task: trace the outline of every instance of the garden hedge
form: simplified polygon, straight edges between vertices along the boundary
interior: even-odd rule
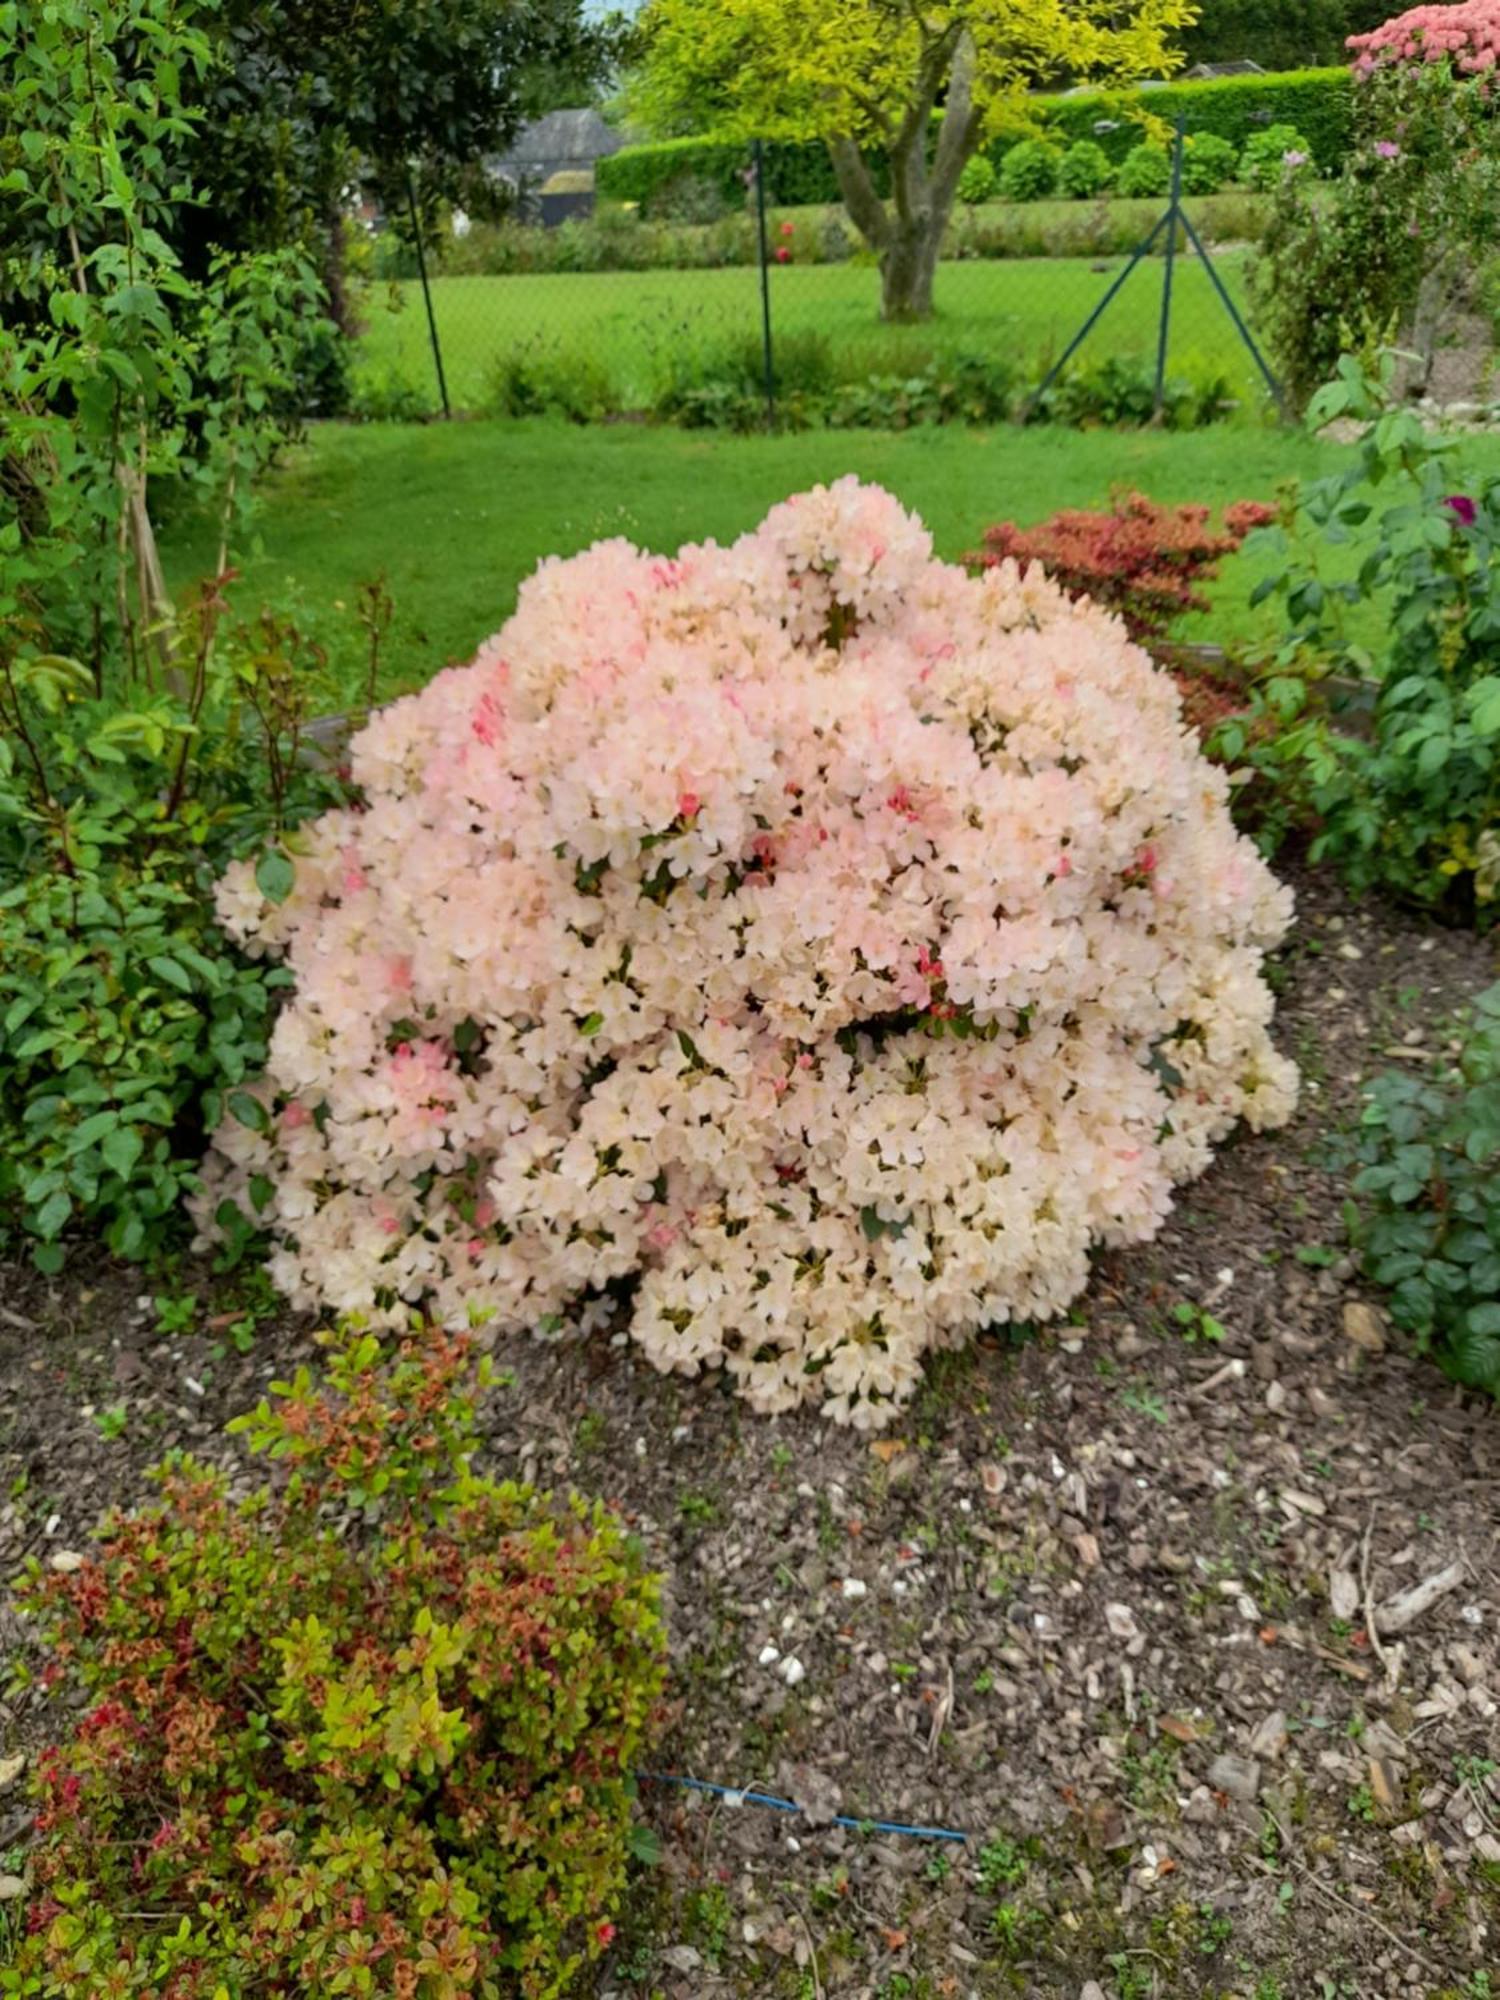
[[[1212,133],[1239,147],[1271,123],[1291,123],[1306,137],[1321,171],[1335,169],[1349,148],[1352,123],[1352,77],[1346,68],[1333,68],[1178,83],[1113,92],[1091,92],[1034,99],[1037,123],[1064,148],[1080,139],[1096,139],[1117,164],[1140,142],[1142,113],[1170,122],[1183,118],[1189,133]],[[749,149],[743,140],[709,135],[631,147],[597,163],[598,191],[613,200],[639,203],[645,209],[668,190],[690,180],[709,183],[729,202],[743,200]],[[841,199],[827,153],[819,142],[768,142],[765,149],[768,193],[777,205],[796,206],[835,202]],[[1011,146],[1036,132],[1018,129],[991,142],[988,153],[997,166]],[[886,193],[883,161],[873,161],[880,192]],[[1098,132],[1102,121],[1114,121],[1116,130]]]

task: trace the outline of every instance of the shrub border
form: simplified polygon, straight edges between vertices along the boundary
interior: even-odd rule
[[[1096,139],[1116,165],[1143,139],[1142,119],[1183,120],[1190,134],[1214,134],[1239,147],[1272,123],[1294,124],[1308,141],[1319,170],[1327,174],[1341,163],[1352,143],[1353,76],[1341,67],[1165,84],[1063,96],[1038,96],[1031,101],[1032,121],[995,138],[985,150],[997,168],[1012,145],[1041,133],[1065,147],[1082,138]],[[688,180],[706,182],[729,204],[744,200],[748,145],[740,139],[707,135],[628,147],[596,164],[596,186],[601,195],[647,208],[675,184]],[[767,141],[764,151],[769,197],[779,207],[837,203],[841,199],[825,148],[817,141]],[[880,193],[890,192],[883,161],[871,161]],[[1100,133],[1097,125],[1112,120],[1117,129]]]

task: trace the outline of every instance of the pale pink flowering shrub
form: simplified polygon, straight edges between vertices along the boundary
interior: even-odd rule
[[[835,1418],[873,1427],[914,1390],[926,1351],[959,1345],[987,1323],[1059,1314],[1086,1285],[1090,1245],[1147,1239],[1235,1121],[1275,1126],[1291,1113],[1296,1072],[1272,1047],[1261,954],[1286,932],[1291,899],[1229,822],[1226,778],[1202,758],[1173,684],[1107,615],[1006,562],[977,579],[933,560],[928,535],[890,496],[849,479],[786,502],[740,543],[655,559],[616,541],[538,570],[507,627],[475,659],[375,717],[352,746],[369,810],[331,814],[305,831],[292,897],[273,907],[240,868],[220,888],[221,917],[253,950],[286,953],[296,991],[275,1029],[262,1132],[232,1121],[220,1133],[203,1209],[254,1189],[277,1240],[274,1279],[297,1304],[395,1317],[420,1300],[450,1326],[484,1311],[504,1330],[531,1329],[625,1279],[633,1337],[663,1370],[726,1366],[759,1410],[819,1401]]]
[[[1347,45],[1355,58],[1356,71],[1367,72],[1380,64],[1425,62],[1450,64],[1462,73],[1481,74],[1493,69],[1500,54],[1500,0],[1461,0],[1461,4],[1416,6],[1396,16],[1372,32],[1349,38]]]

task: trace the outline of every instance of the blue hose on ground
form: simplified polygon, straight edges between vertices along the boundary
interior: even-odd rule
[[[694,1778],[668,1774],[643,1772],[636,1774],[639,1782],[661,1784],[700,1792],[732,1800],[736,1803],[755,1805],[787,1813],[798,1813],[803,1809],[797,1802],[761,1792],[726,1786]],[[918,1839],[963,1844],[968,1838],[963,1832],[940,1828],[912,1826],[894,1822],[835,1815],[831,1823],[857,1832],[890,1834]]]

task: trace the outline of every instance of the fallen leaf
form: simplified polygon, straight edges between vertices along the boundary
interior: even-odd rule
[[[1372,1796],[1381,1809],[1387,1812],[1395,1812],[1399,1802],[1396,1773],[1393,1765],[1385,1759],[1372,1757],[1368,1761],[1369,1784]]]
[[[1358,1581],[1352,1571],[1342,1568],[1335,1568],[1330,1572],[1328,1580],[1330,1610],[1335,1617],[1344,1620],[1351,1620],[1359,1608],[1360,1596]]]
[[[887,1438],[872,1440],[869,1451],[881,1462],[888,1464],[909,1448],[904,1440]]]
[[[888,1949],[892,1952],[897,1952],[905,1947],[909,1939],[909,1933],[904,1929],[887,1929],[882,1930],[882,1935]]]
[[[1160,1730],[1165,1734],[1184,1744],[1193,1744],[1200,1740],[1198,1731],[1190,1720],[1171,1715],[1161,1717],[1159,1724]]]

